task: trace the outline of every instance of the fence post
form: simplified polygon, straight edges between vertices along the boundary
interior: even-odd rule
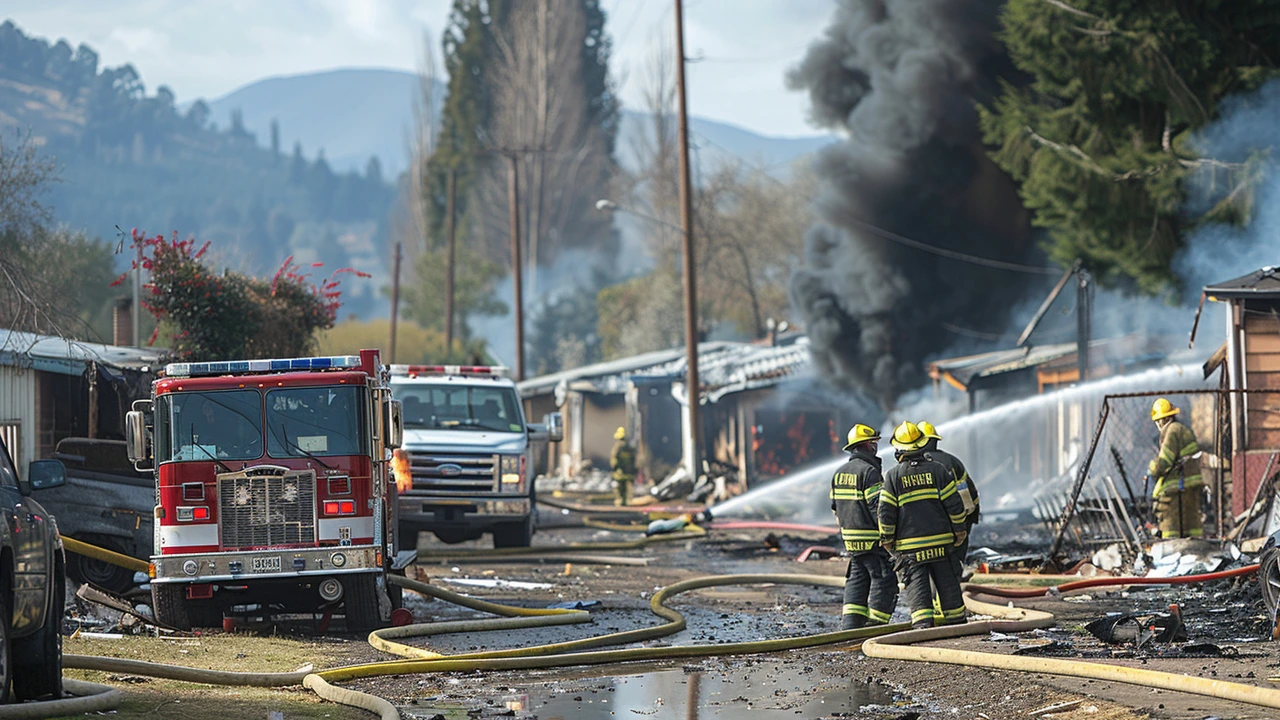
[[[1104,398],[1097,428],[1091,442],[1090,448],[1082,464],[1067,503],[1062,512],[1058,528],[1048,554],[1049,559],[1055,557],[1061,546],[1067,528],[1074,514],[1080,493],[1086,479],[1110,410],[1110,398]]]

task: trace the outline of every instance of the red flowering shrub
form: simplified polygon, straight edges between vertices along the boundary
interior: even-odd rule
[[[149,237],[135,229],[132,233],[132,248],[141,248],[141,267],[150,273],[141,306],[173,330],[172,353],[181,360],[200,361],[305,356],[314,350],[317,332],[333,326],[340,305],[339,276],[348,272],[364,278],[369,274],[343,267],[317,285],[288,258],[270,282],[227,271],[216,275],[200,260],[210,245],[207,241],[197,249],[194,239],[179,240],[176,231],[169,241],[161,235]]]

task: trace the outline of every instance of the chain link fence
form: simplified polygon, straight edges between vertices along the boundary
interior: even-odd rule
[[[1232,512],[1230,460],[1232,455],[1231,396],[1251,397],[1254,405],[1259,407],[1280,401],[1280,391],[1188,390],[1183,389],[1107,395],[1103,398],[1088,450],[1070,472],[1043,487],[1032,497],[1036,513],[1056,537],[1050,554],[1055,554],[1064,543],[1088,550],[1118,543],[1137,553],[1152,537],[1154,522],[1152,484],[1143,481],[1150,463],[1159,452],[1159,430],[1149,417],[1155,399],[1164,397],[1180,410],[1177,419],[1194,431],[1201,451],[1200,462],[1206,490],[1202,506],[1206,537],[1222,537],[1237,525]]]

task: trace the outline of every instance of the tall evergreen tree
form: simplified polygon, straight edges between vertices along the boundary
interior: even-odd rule
[[[985,139],[997,147],[992,157],[1020,184],[1020,192],[1037,225],[1049,231],[1049,256],[1064,266],[1080,256],[1101,279],[1155,293],[1169,291],[1174,282],[1170,264],[1189,230],[1207,218],[1186,213],[1187,177],[1204,165],[1194,145],[1194,133],[1216,119],[1220,103],[1226,96],[1251,90],[1276,73],[1280,36],[1280,15],[1269,0],[1010,0],[1003,13],[1003,38],[1017,67],[1031,78],[1025,87],[1004,86],[1002,95],[981,114]]]

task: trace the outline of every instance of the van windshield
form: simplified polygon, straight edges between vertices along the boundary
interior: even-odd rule
[[[518,398],[511,387],[489,387],[412,384],[393,385],[393,396],[401,401],[404,427],[412,429],[468,429],[501,432],[524,432],[525,428]]]

